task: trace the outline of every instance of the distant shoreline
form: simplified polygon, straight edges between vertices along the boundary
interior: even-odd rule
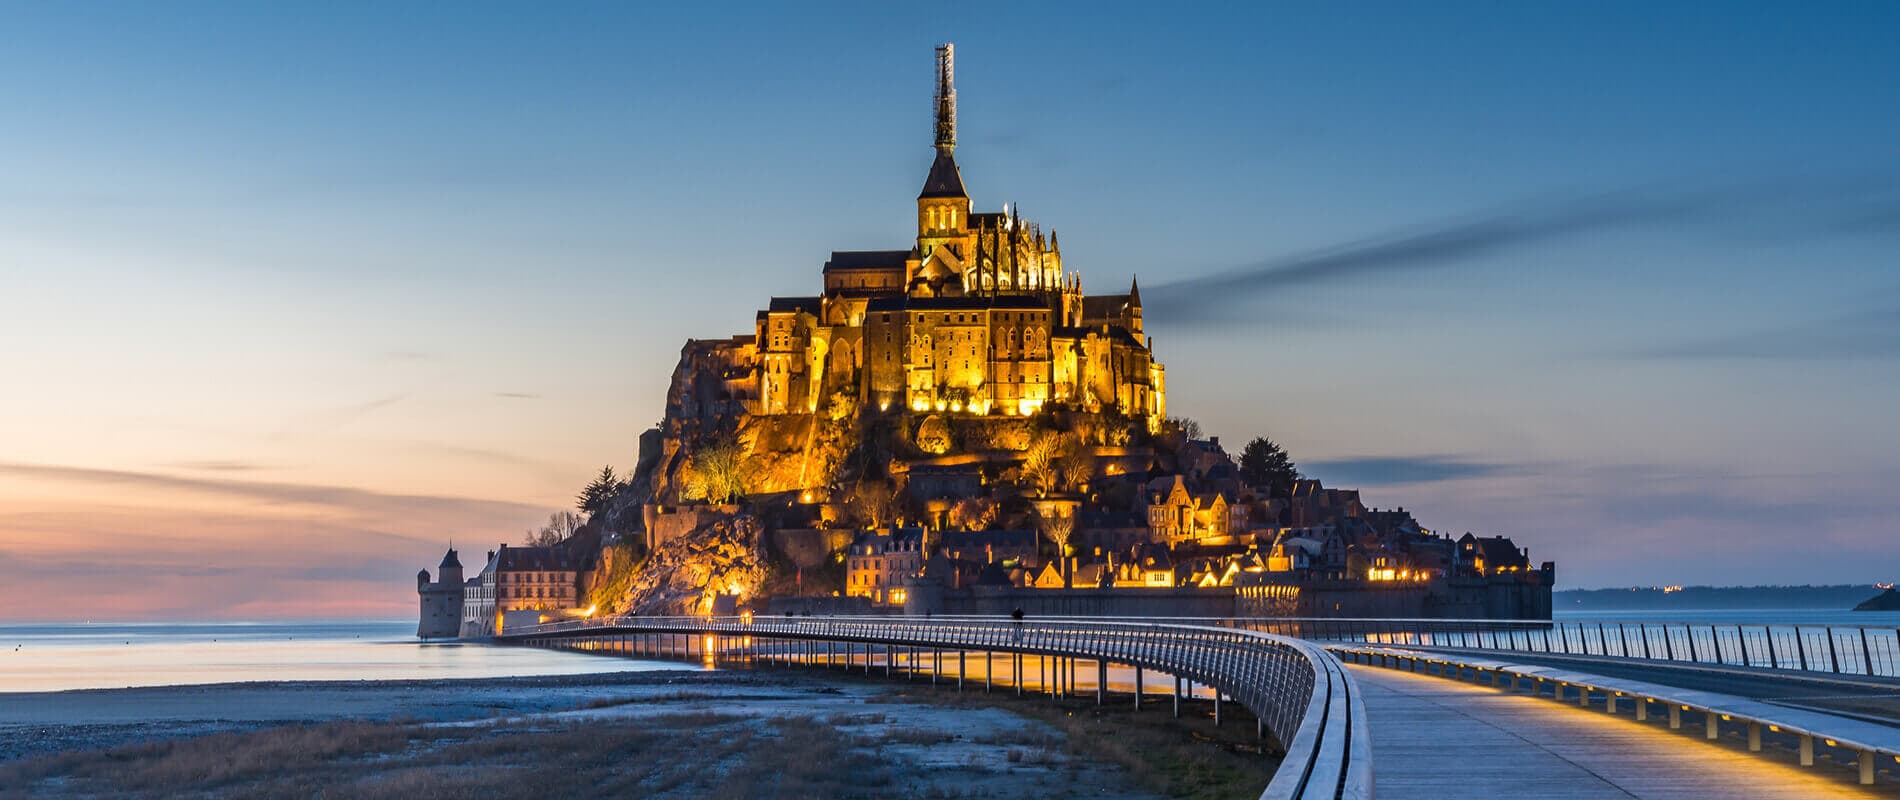
[[[1701,610],[1851,610],[1858,604],[1881,593],[1882,589],[1869,584],[1838,584],[1832,585],[1622,587],[1593,589],[1561,589],[1553,592],[1553,608],[1560,611],[1642,611]]]

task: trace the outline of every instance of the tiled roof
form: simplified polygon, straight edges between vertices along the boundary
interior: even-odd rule
[[[574,571],[575,568],[570,559],[566,548],[558,546],[544,547],[512,547],[505,545],[496,553],[495,567],[497,571]]]
[[[879,250],[875,251],[833,251],[830,258],[825,264],[823,270],[827,272],[838,270],[878,270],[903,269],[907,260],[911,254],[911,250]]]
[[[939,150],[932,164],[919,198],[958,197],[968,197],[960,177],[960,172],[954,159],[947,151]]]

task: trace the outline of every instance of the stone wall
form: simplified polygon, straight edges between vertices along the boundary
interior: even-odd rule
[[[823,565],[833,553],[839,552],[848,547],[853,536],[853,531],[839,529],[783,529],[772,531],[769,538],[774,552],[802,569],[810,569]]]

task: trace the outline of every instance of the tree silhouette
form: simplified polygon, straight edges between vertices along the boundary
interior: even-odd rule
[[[1248,485],[1265,489],[1270,498],[1290,498],[1295,482],[1303,478],[1284,449],[1267,437],[1258,437],[1247,443],[1243,449],[1240,460],[1240,474]]]
[[[577,498],[577,508],[591,516],[607,509],[618,492],[624,487],[624,483],[616,476],[611,465],[604,466],[598,476],[586,486]]]

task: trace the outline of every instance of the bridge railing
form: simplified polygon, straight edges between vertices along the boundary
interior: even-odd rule
[[[1046,618],[1020,621],[994,617],[655,617],[627,616],[558,622],[507,630],[499,639],[520,644],[559,646],[577,639],[611,640],[618,636],[657,634],[737,636],[749,639],[861,643],[870,645],[952,651],[983,651],[1084,659],[1162,672],[1205,685],[1247,707],[1286,754],[1263,798],[1370,798],[1371,760],[1363,703],[1352,680],[1335,657],[1319,647],[1299,639],[1233,626],[1165,622]]]
[[[1505,620],[1267,618],[1235,620],[1230,624],[1287,636],[1324,641],[1612,657],[1900,678],[1900,629],[1888,626],[1851,626],[1791,624],[1591,620],[1533,621]]]

